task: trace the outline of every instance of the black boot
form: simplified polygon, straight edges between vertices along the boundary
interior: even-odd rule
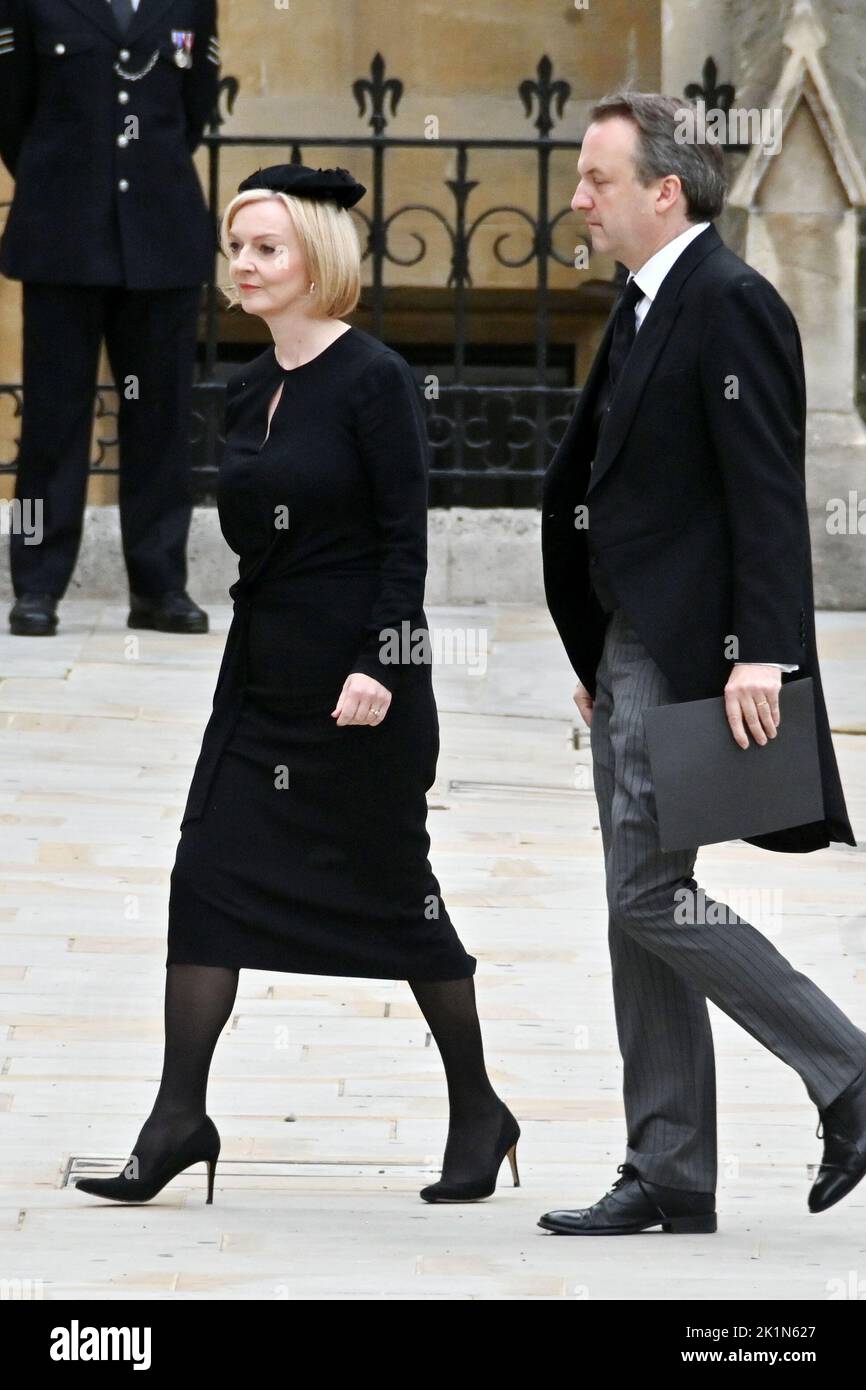
[[[208,629],[208,614],[196,604],[184,590],[176,590],[152,599],[130,592],[130,610],[126,624],[131,628],[143,628],[166,632],[191,633],[206,633]]]
[[[819,1112],[820,1118],[817,1133],[823,1128],[824,1152],[818,1175],[809,1193],[808,1206],[811,1212],[816,1213],[824,1211],[848,1194],[866,1174],[866,1070],[863,1070],[829,1106]]]
[[[556,1234],[578,1235],[604,1235],[635,1234],[660,1225],[663,1231],[671,1233],[713,1233],[717,1228],[714,1194],[675,1189],[652,1183],[640,1177],[633,1165],[626,1163],[617,1168],[623,1175],[600,1200],[588,1208],[573,1210],[554,1210],[543,1215],[537,1225]]]
[[[54,635],[58,624],[56,609],[58,600],[55,595],[46,593],[26,593],[18,596],[9,614],[10,632],[14,635],[43,636]]]

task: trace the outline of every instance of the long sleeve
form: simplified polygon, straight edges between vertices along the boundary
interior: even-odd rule
[[[758,662],[769,652],[790,662],[802,655],[801,630],[809,572],[809,533],[802,460],[805,420],[805,389],[802,377],[802,356],[796,322],[781,297],[761,277],[745,274],[726,285],[709,312],[700,350],[704,405],[725,492],[732,540],[733,599],[732,630],[739,640],[740,662]]]
[[[352,403],[358,447],[371,484],[381,549],[381,586],[373,608],[367,635],[351,670],[373,677],[390,690],[399,678],[400,666],[382,659],[384,634],[394,632],[400,639],[403,622],[415,623],[422,614],[427,565],[427,512],[429,452],[420,391],[407,363],[398,354],[389,352],[376,357],[355,383]]]
[[[198,13],[198,25],[192,51],[193,63],[184,75],[183,96],[187,119],[187,141],[190,151],[194,152],[201,143],[205,127],[214,111],[218,95],[220,75],[220,54],[217,27],[217,11],[216,0],[199,0]]]
[[[14,177],[21,145],[35,108],[37,79],[35,49],[22,0],[0,0],[0,105],[0,157],[10,174]]]

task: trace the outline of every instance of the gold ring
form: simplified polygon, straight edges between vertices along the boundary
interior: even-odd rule
[[[769,701],[765,699],[757,703],[759,708],[762,705],[769,705]]]
[[[372,708],[371,711],[372,714],[377,715],[380,713],[380,708],[376,707],[378,708]]]

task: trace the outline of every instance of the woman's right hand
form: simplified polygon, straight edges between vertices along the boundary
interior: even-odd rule
[[[392,698],[391,691],[372,678],[362,673],[351,673],[344,683],[337,704],[331,714],[339,726],[355,725],[375,727],[381,724],[387,713]]]

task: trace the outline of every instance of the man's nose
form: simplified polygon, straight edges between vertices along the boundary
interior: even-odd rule
[[[571,207],[574,212],[585,211],[592,207],[592,199],[579,182],[571,202]]]

